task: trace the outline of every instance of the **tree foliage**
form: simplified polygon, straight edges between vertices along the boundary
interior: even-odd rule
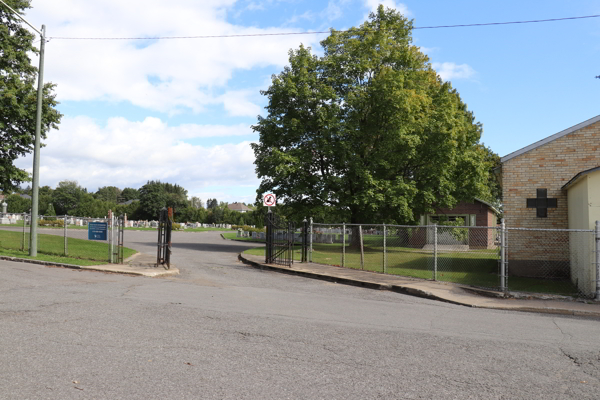
[[[482,162],[483,153],[476,148],[483,130],[449,82],[443,82],[430,65],[428,57],[412,44],[412,23],[396,11],[380,7],[362,26],[345,31],[333,31],[323,42],[324,55],[319,57],[303,46],[289,52],[289,64],[280,74],[272,76],[272,85],[261,94],[268,96],[267,117],[260,117],[253,129],[260,134],[260,142],[253,145],[257,175],[262,179],[257,198],[271,191],[291,207],[292,213],[301,218],[315,209],[327,210],[352,223],[383,222],[414,223],[424,212],[432,212],[437,207],[453,207],[458,201],[469,200],[486,192],[487,170]]]
[[[118,203],[122,191],[118,187],[112,186],[105,186],[99,188],[94,195],[95,198],[108,202]]]
[[[29,175],[24,171],[12,165],[17,158],[33,151],[35,140],[35,130],[37,103],[37,90],[36,83],[38,69],[32,65],[28,53],[39,53],[33,45],[35,36],[24,27],[20,19],[0,3],[0,188],[5,191],[12,190],[21,182],[29,180]],[[53,84],[47,82],[43,88],[43,95],[41,139],[45,139],[50,128],[56,128],[62,116],[57,110]],[[30,7],[30,0],[7,0],[6,3],[19,13]]]
[[[125,188],[121,191],[120,196],[124,202],[131,200],[135,200],[139,199],[139,192],[137,189],[129,188]]]
[[[77,181],[64,180],[60,182],[52,194],[52,203],[57,214],[62,215],[68,214],[71,215],[77,215],[74,211],[84,196],[84,194],[87,194],[87,190],[79,185]]]

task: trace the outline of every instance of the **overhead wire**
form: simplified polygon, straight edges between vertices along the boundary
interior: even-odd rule
[[[48,39],[67,40],[165,40],[188,39],[201,39],[224,38],[251,37],[285,36],[296,35],[301,35],[324,34],[330,33],[330,31],[307,31],[305,32],[289,32],[267,33],[245,34],[217,35],[176,36],[137,37],[64,37],[54,36],[48,37]],[[493,26],[503,25],[524,24],[551,22],[596,18],[600,17],[600,15],[593,15],[532,20],[500,22],[477,23],[469,24],[445,25],[413,27],[414,30],[431,29],[454,28]],[[344,32],[343,30],[338,32]]]

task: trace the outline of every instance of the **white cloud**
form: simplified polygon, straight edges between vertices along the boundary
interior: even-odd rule
[[[342,5],[348,1],[344,0],[338,0],[340,1],[333,0],[329,0],[327,7],[321,13],[321,17],[328,21],[332,21],[340,18],[343,14],[342,9]]]
[[[412,14],[406,5],[402,3],[398,3],[394,0],[363,0],[365,7],[368,8],[370,12],[375,12],[381,3],[385,8],[395,9],[396,10],[405,16],[411,16]],[[367,19],[368,15],[364,18]]]
[[[48,27],[48,37],[55,37],[46,46],[45,79],[57,84],[58,101],[104,100],[128,101],[138,106],[153,110],[172,113],[189,109],[198,114],[208,105],[233,99],[215,94],[216,89],[226,88],[235,71],[274,66],[280,68],[287,64],[287,49],[298,47],[301,41],[309,45],[318,43],[317,35],[301,36],[274,36],[255,38],[186,39],[153,41],[111,40],[62,40],[57,37],[141,37],[256,34],[292,31],[291,27],[263,29],[230,24],[225,17],[236,0],[174,0],[167,2],[160,0],[105,0],[91,1],[69,0],[37,1],[26,17],[38,26],[43,21]],[[225,107],[240,113],[240,104]],[[246,110],[252,107],[245,105]]]
[[[258,93],[258,89],[254,91],[246,90],[230,91],[219,97],[219,98],[223,103],[226,110],[231,116],[239,116],[256,117],[261,112],[261,108],[249,100],[248,97],[254,96]]]
[[[450,62],[446,62],[442,63],[432,63],[432,67],[436,70],[438,74],[442,79],[446,81],[456,79],[469,79],[473,77],[476,73],[474,69],[467,64],[460,64],[460,65]]]
[[[41,152],[40,180],[42,185],[55,186],[59,181],[67,179],[75,180],[92,191],[101,186],[110,185],[121,187],[139,187],[148,180],[157,180],[175,182],[192,192],[211,185],[230,186],[248,185],[256,188],[259,182],[254,172],[254,155],[248,140],[235,144],[227,144],[208,147],[186,143],[186,139],[216,136],[252,134],[250,128],[244,125],[230,126],[204,126],[189,124],[171,128],[158,118],[147,118],[141,122],[134,122],[121,118],[110,118],[105,126],[101,126],[89,117],[64,117],[59,131],[51,131]],[[31,171],[31,155],[16,162],[18,167]]]

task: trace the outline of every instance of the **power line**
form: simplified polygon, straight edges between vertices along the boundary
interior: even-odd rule
[[[269,33],[245,34],[219,35],[178,36],[139,37],[49,37],[49,39],[66,40],[163,40],[186,39],[201,39],[224,38],[251,37],[276,36],[304,35],[319,34],[327,34],[331,31],[308,31],[306,32],[291,32]],[[501,25],[525,24],[562,21],[595,18],[600,17],[600,15],[590,15],[586,16],[568,17],[548,19],[520,21],[502,22],[477,23],[473,24],[445,25],[433,26],[415,27],[412,29],[432,29],[451,28],[474,27]]]

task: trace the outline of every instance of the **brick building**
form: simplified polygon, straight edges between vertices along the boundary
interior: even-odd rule
[[[594,174],[585,174],[600,165],[600,115],[599,115],[507,155],[501,159],[501,172],[503,191],[503,208],[506,225],[512,228],[565,229],[592,229],[589,223],[589,210],[595,206],[585,201],[569,206],[569,192],[573,188],[582,193],[580,184],[567,184],[579,176],[586,182],[593,182]],[[545,275],[550,271],[558,277],[570,275],[573,280],[574,265],[570,265],[571,273],[567,270],[559,271],[561,265],[574,264],[574,259],[568,247],[576,245],[574,235],[565,235],[565,239],[556,234],[545,233],[541,231],[524,233],[516,240],[518,232],[514,231],[514,241],[509,236],[509,273],[522,276],[535,276],[540,274],[543,265]],[[579,213],[587,212],[588,218],[580,218]],[[552,245],[548,246],[548,240]]]
[[[458,204],[452,209],[440,208],[433,214],[428,214],[420,216],[420,225],[432,225],[437,223],[441,220],[455,221],[459,218],[463,220],[465,226],[482,227],[496,227],[498,211],[490,204],[482,200],[476,198],[471,202],[462,202]],[[485,248],[493,248],[497,231],[490,229],[470,229],[464,243],[457,243],[451,236],[446,233],[447,229],[440,227],[438,233],[439,241],[443,244],[449,244],[453,245],[460,244],[468,245],[470,249]],[[413,236],[411,244],[417,247],[432,243],[431,232],[420,231],[421,233]]]
[[[600,115],[591,119],[555,134],[503,157],[501,171],[502,179],[504,216],[507,226],[514,227],[565,229],[569,227],[568,215],[567,192],[562,187],[581,172],[600,166]],[[545,196],[546,200],[537,201]]]

